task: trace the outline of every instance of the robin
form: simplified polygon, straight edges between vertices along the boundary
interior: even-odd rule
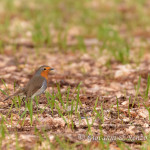
[[[15,93],[14,94],[9,96],[5,99],[4,100],[4,101],[10,99],[8,98],[12,98],[14,96],[21,94],[25,94],[27,99],[28,99],[30,96],[32,100],[35,96],[37,96],[41,95],[45,91],[47,87],[48,75],[49,71],[54,70],[54,69],[46,65],[44,65],[40,67],[39,68],[35,73],[33,76],[26,85],[26,86],[20,89]]]

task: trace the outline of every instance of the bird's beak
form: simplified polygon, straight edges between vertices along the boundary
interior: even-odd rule
[[[50,68],[50,70],[54,70],[54,68]]]

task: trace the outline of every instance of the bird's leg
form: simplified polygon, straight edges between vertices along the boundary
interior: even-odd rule
[[[34,110],[35,108],[38,112],[39,106],[39,102],[38,101],[39,99],[36,95],[33,99],[33,104]]]
[[[22,101],[23,103],[21,104],[25,105],[25,102],[26,98],[24,97],[23,96]]]
[[[23,96],[22,101],[25,101],[25,97],[24,98]]]

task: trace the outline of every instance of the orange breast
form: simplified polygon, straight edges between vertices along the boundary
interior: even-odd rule
[[[41,76],[42,76],[47,79],[45,80],[48,80],[48,72],[50,71],[46,70],[41,72]]]

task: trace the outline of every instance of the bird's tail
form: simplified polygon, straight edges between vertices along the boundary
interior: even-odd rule
[[[24,88],[19,89],[18,91],[4,99],[3,101],[5,101],[17,95],[19,95],[19,94],[24,92]]]

